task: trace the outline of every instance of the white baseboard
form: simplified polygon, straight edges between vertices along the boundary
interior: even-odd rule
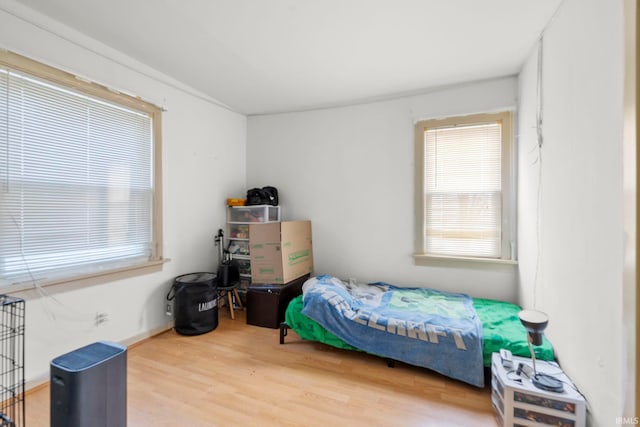
[[[148,331],[141,333],[120,341],[118,343],[127,347],[128,347],[141,342],[154,336],[162,333],[173,328],[173,321],[171,321],[166,323],[166,324]],[[50,381],[49,373],[44,373],[35,377],[25,381],[25,391],[27,391],[42,386]]]

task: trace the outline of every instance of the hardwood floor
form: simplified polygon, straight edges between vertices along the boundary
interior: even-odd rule
[[[478,389],[419,368],[399,363],[390,369],[382,359],[362,353],[341,350],[320,344],[303,341],[290,329],[285,345],[279,345],[278,330],[246,325],[244,312],[236,312],[236,320],[230,319],[228,310],[220,309],[218,328],[210,333],[192,337],[182,336],[170,330],[128,349],[128,427],[199,426],[434,426],[496,426],[490,400],[490,388]],[[45,386],[26,394],[27,427],[49,426],[49,387]]]

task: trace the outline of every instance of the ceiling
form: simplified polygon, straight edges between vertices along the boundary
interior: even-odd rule
[[[220,0],[17,0],[23,4],[71,27],[217,100],[235,111],[249,115],[302,110],[370,101],[423,92],[441,86],[517,74],[562,0]]]

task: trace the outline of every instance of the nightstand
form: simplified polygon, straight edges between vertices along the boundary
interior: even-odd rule
[[[532,366],[531,359],[513,356],[513,369],[507,370],[502,366],[499,353],[493,353],[491,370],[492,402],[499,425],[512,427],[537,426],[585,427],[586,414],[585,401],[582,395],[574,389],[570,380],[555,362],[537,361],[536,366],[538,371],[552,376],[564,382],[564,392],[558,393],[542,390],[534,386],[528,378],[523,374],[519,376],[515,373],[520,362]]]

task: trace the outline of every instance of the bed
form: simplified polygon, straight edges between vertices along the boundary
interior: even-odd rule
[[[401,287],[379,282],[366,285],[349,283],[328,275],[310,278],[303,286],[303,294],[290,301],[285,314],[285,320],[280,329],[280,343],[283,344],[288,328],[292,328],[302,339],[321,342],[338,348],[368,352],[390,360],[395,360],[431,369],[442,374],[478,387],[484,387],[484,367],[490,366],[492,353],[504,348],[509,350],[515,355],[530,356],[526,332],[518,318],[519,306],[507,302],[470,297],[464,294],[449,293],[427,288]],[[554,360],[553,346],[545,337],[543,345],[535,348],[537,359]]]

